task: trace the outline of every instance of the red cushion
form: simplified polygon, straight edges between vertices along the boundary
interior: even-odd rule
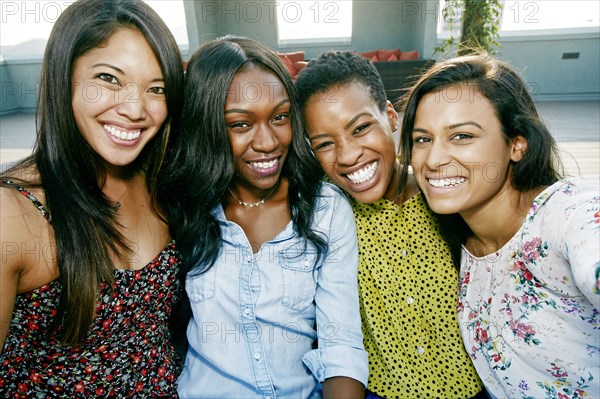
[[[419,52],[418,50],[414,50],[412,51],[408,51],[404,52],[404,51],[400,53],[399,61],[400,60],[418,60],[419,58]]]
[[[293,65],[296,70],[298,73],[308,65],[308,61],[296,61],[298,62],[294,62]]]
[[[395,55],[397,54],[393,54],[386,60],[389,61],[397,61],[400,59]]]
[[[379,62],[380,60],[378,56],[376,55],[374,55],[371,59],[372,62]]]
[[[383,61],[389,61],[391,56],[394,55],[398,58],[399,57],[401,53],[400,49],[379,49],[378,52],[378,58]]]
[[[366,58],[371,59],[375,56],[377,55],[377,50],[372,50],[374,51],[358,52],[357,53]]]
[[[292,62],[287,55],[283,54],[277,54],[278,56],[283,62],[290,73],[290,75],[295,76],[297,73],[297,71],[294,66]]]
[[[284,53],[290,60],[293,63],[300,61],[304,61],[305,57],[305,52],[303,51],[298,51],[296,52]]]

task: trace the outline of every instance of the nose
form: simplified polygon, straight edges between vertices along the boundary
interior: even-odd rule
[[[140,120],[146,118],[146,112],[145,99],[143,93],[141,93],[139,87],[132,83],[125,86],[118,94],[118,98],[115,99],[118,103],[116,108],[118,113],[126,117],[131,120]]]
[[[426,157],[424,158],[425,166],[430,170],[437,170],[451,162],[451,158],[450,150],[445,144],[442,140],[434,140],[431,145]]]
[[[266,126],[262,125],[258,125],[255,133],[252,140],[252,147],[254,151],[265,153],[270,153],[276,150],[279,143],[277,138],[273,130]]]
[[[363,148],[359,145],[351,140],[344,140],[338,145],[337,152],[337,164],[345,166],[351,166],[357,163],[363,152]]]

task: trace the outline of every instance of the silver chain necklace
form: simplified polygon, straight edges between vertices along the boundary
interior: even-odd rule
[[[250,203],[243,201],[239,200],[232,191],[229,186],[227,188],[228,190],[236,201],[237,201],[240,206],[242,206],[250,208],[261,205],[262,204],[270,197],[277,188],[279,184],[276,184],[272,190],[262,199],[259,201],[254,203]]]

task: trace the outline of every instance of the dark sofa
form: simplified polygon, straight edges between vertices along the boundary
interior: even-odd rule
[[[377,62],[373,62],[381,76],[388,100],[395,104],[397,100],[401,97],[420,74],[429,67],[434,64],[435,60],[421,59],[416,60],[387,61]]]

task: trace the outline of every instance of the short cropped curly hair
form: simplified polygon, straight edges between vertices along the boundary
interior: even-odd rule
[[[348,51],[326,51],[317,58],[311,61],[299,74],[296,80],[296,87],[300,100],[300,104],[303,109],[309,98],[315,94],[324,92],[333,87],[347,84],[353,82],[362,83],[365,87],[369,88],[370,94],[381,112],[385,109],[387,99],[383,83],[379,73],[373,63],[368,59],[354,52]]]

